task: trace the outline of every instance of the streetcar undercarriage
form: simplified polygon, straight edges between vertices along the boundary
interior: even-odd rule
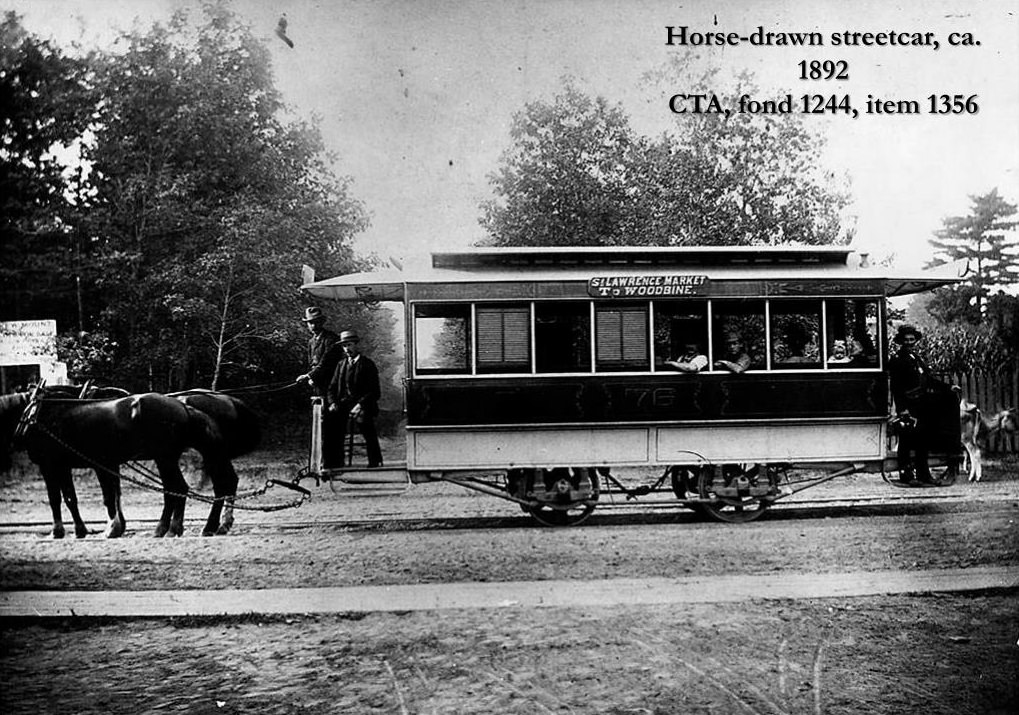
[[[600,503],[626,503],[636,507],[667,504],[689,508],[707,517],[730,523],[744,523],[758,518],[777,502],[802,491],[841,477],[860,472],[881,472],[889,483],[898,484],[888,474],[897,471],[896,460],[889,458],[882,461],[827,464],[750,463],[667,465],[656,478],[635,484],[622,481],[607,467],[512,468],[492,473],[450,471],[410,472],[410,482],[442,481],[513,502],[540,523],[547,526],[572,526],[585,521]],[[375,482],[392,484],[391,470],[348,469],[332,470],[331,478],[339,481],[362,484]],[[960,463],[955,455],[931,457],[934,486],[948,486],[954,483]]]

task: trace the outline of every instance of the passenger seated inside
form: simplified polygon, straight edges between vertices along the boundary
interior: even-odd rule
[[[851,346],[849,358],[849,367],[871,367],[876,366],[877,362],[876,354],[873,348],[873,344],[868,338],[864,341],[854,338],[851,342]]]
[[[672,367],[679,372],[688,373],[694,373],[699,372],[708,366],[708,358],[700,350],[700,344],[695,340],[689,339],[683,342],[684,348],[682,354],[673,359],[667,360],[664,363]]]
[[[731,334],[726,337],[726,347],[725,354],[722,359],[716,360],[714,364],[715,369],[725,370],[734,373],[741,373],[747,370],[751,363],[751,359],[746,349],[742,340],[738,335]]]
[[[807,334],[807,329],[798,321],[791,321],[786,327],[786,347],[789,351],[782,362],[787,363],[798,364],[814,362],[807,355],[807,345],[810,341],[810,335]]]
[[[846,342],[843,340],[835,340],[832,346],[831,353],[827,363],[832,364],[846,364],[850,363],[851,359],[847,351]]]

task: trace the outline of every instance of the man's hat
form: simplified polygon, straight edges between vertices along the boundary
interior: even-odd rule
[[[320,308],[313,306],[305,309],[304,317],[302,319],[303,322],[315,322],[324,320],[325,316]]]
[[[896,334],[893,339],[894,342],[901,345],[904,341],[905,336],[911,334],[915,336],[918,341],[922,338],[922,333],[914,326],[907,324],[899,326]]]
[[[339,341],[342,345],[342,343],[351,342],[356,343],[360,340],[358,335],[353,331],[342,331],[339,337]]]

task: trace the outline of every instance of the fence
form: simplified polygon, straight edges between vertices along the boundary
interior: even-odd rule
[[[978,406],[984,416],[989,416],[1001,409],[1019,407],[1019,365],[997,372],[987,372],[977,371],[969,373],[953,373],[941,375],[941,379],[950,384],[958,385],[962,391],[962,397]],[[989,440],[988,451],[994,452],[1015,453],[1019,452],[1019,437],[1014,434],[1007,434],[999,432]]]

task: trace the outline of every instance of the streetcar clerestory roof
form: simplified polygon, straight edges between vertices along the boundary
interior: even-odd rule
[[[300,289],[318,298],[358,301],[404,301],[408,284],[453,284],[461,282],[563,282],[586,281],[593,276],[610,272],[614,275],[652,275],[696,271],[704,273],[714,280],[750,281],[829,280],[856,280],[883,283],[885,296],[892,297],[922,292],[961,281],[967,267],[956,262],[932,269],[891,267],[869,264],[867,256],[846,247],[820,246],[800,247],[781,246],[777,247],[566,247],[544,248],[481,248],[461,251],[433,253],[430,266],[349,274],[303,284]]]

